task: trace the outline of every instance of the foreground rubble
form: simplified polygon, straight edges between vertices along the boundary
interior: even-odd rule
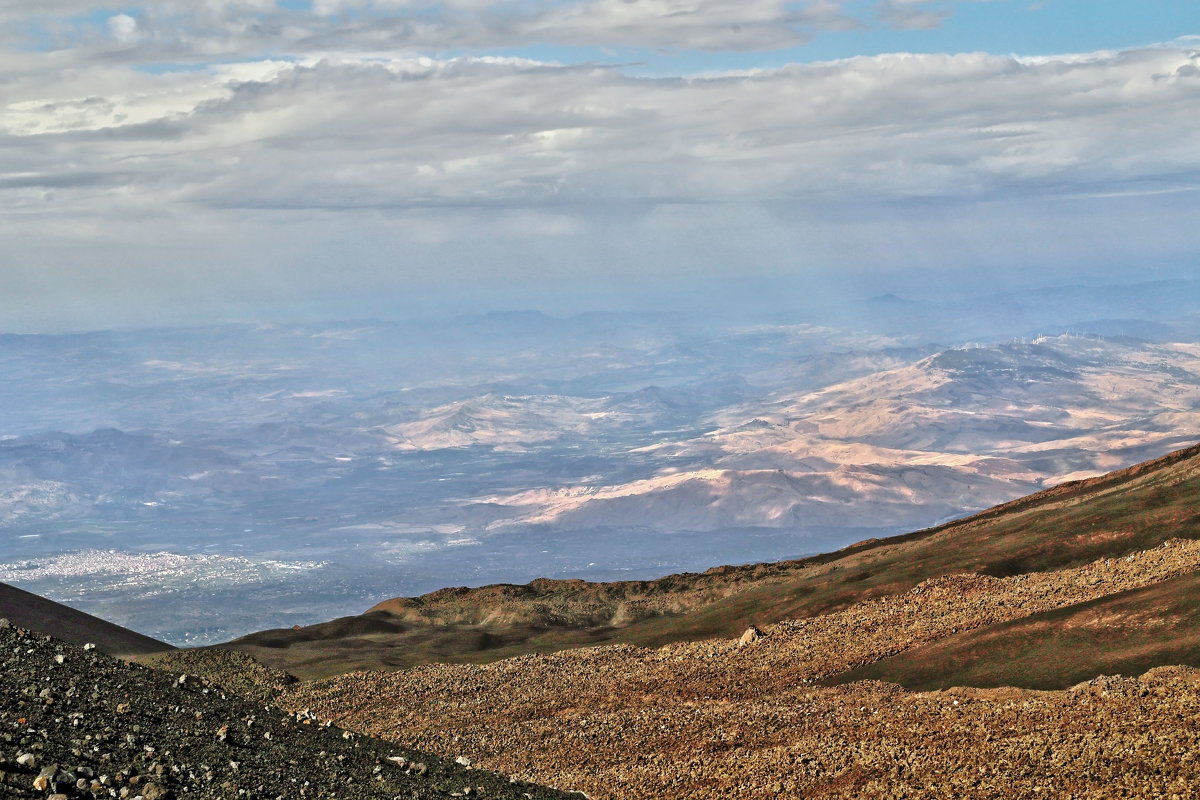
[[[335,728],[302,710],[288,712],[267,704],[243,699],[200,677],[150,669],[111,658],[86,645],[82,648],[18,629],[0,620],[0,798],[116,798],[152,800],[195,798],[345,798],[399,798],[420,800],[468,796],[538,800],[578,796],[517,782],[503,776]]]

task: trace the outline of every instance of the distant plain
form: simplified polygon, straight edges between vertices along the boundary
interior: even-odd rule
[[[1200,431],[1200,284],[1176,282],[1127,286],[1069,287],[948,302],[880,296],[849,309],[700,316],[671,313],[593,313],[565,317],[522,312],[403,322],[357,321],[0,337],[0,360],[10,378],[0,388],[0,578],[175,644],[211,643],[263,628],[305,625],[360,612],[382,600],[452,586],[551,578],[640,579],[725,564],[788,559],[942,522],[1060,482],[1125,466],[1193,442]]]

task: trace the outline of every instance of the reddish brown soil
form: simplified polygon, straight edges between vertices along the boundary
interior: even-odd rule
[[[1066,570],[1007,578],[965,575],[928,580],[905,594],[870,600],[832,614],[765,627],[766,637],[743,648],[734,640],[677,643],[655,649],[618,645],[517,658],[482,666],[432,665],[395,673],[359,673],[287,688],[280,701],[382,737],[393,737],[442,754],[464,754],[477,764],[561,788],[585,790],[593,798],[925,797],[1068,796],[1084,797],[1187,796],[1200,784],[1200,673],[1182,667],[1153,670],[1139,679],[1106,678],[1056,693],[1009,689],[916,693],[876,681],[824,687],[817,682],[898,653],[914,652],[960,634],[1191,575],[1200,565],[1200,543],[1173,540],[1152,551]]]

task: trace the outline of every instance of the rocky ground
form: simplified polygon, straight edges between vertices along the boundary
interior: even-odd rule
[[[918,797],[1194,797],[1200,789],[1200,671],[1178,667],[1157,668],[1137,678],[1103,677],[1064,691],[1038,692],[1015,689],[959,689],[922,693],[868,680],[835,687],[823,683],[853,668],[970,630],[1164,581],[1200,569],[1200,542],[1172,540],[1160,547],[1071,569],[1001,578],[964,574],[928,580],[904,594],[868,600],[841,612],[767,627],[759,640],[742,647],[736,639],[680,643],[654,649],[618,645],[517,658],[486,665],[431,665],[394,673],[365,672],[283,688],[280,703],[382,738],[403,737],[432,752],[467,755],[473,762],[530,780],[582,789],[594,798]]]
[[[513,780],[484,769],[470,769],[463,759],[441,758],[339,729],[302,710],[287,712],[258,700],[245,699],[192,673],[152,669],[105,656],[89,645],[81,647],[13,627],[6,621],[0,622],[0,798],[118,798],[152,800],[195,798],[345,798],[413,798],[476,797],[545,800],[578,796]],[[278,679],[276,675],[248,670],[248,664],[223,662],[228,677],[241,676],[246,685]]]

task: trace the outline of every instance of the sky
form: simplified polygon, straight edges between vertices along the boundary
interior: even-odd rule
[[[1193,0],[801,0],[165,0],[126,5],[74,0],[0,0],[0,331],[34,332],[271,318],[401,316],[431,309],[540,308],[549,311],[652,306],[755,280],[832,296],[1060,282],[1122,282],[1194,275],[1200,241],[1200,5]]]

